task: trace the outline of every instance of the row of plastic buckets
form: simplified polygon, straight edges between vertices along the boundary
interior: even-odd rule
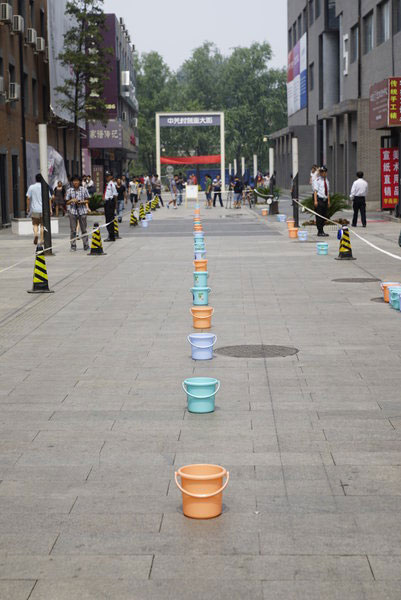
[[[400,300],[401,292],[401,282],[392,282],[388,281],[380,283],[383,294],[383,300],[387,303],[393,308],[400,311],[401,309],[401,304]]]
[[[308,242],[308,234],[307,230],[303,230],[295,227],[295,220],[290,218],[286,219],[286,215],[279,214],[276,219],[280,222],[286,222],[287,224],[288,231],[290,239],[297,239],[302,242]],[[317,255],[322,256],[328,255],[329,246],[327,242],[320,242],[316,244]]]
[[[229,474],[223,466],[207,464],[195,464],[182,467],[175,473],[175,482],[182,494],[182,503],[184,515],[191,518],[200,519],[209,519],[219,516],[222,512],[222,494],[229,481]],[[191,291],[193,295],[193,305],[191,309],[194,329],[211,329],[211,321],[214,310],[209,304],[209,294],[211,290],[208,286],[209,275],[204,236],[200,215],[200,208],[197,203],[195,210],[194,223],[194,282]],[[220,387],[220,383],[216,378],[202,377],[193,377],[185,380],[182,384],[187,400],[187,407],[189,412],[195,414],[213,413],[215,409],[215,399]],[[213,360],[213,348],[218,338],[213,333],[190,333],[188,340],[191,346],[191,356],[194,361]]]

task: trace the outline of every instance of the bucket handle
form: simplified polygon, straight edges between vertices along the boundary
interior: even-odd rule
[[[208,396],[197,396],[190,393],[188,391],[185,385],[185,382],[182,382],[182,385],[184,392],[192,398],[201,400],[205,400],[213,396],[218,393],[221,384],[220,381],[217,381],[217,388],[213,393]]]
[[[217,336],[215,334],[214,336],[214,340],[211,345],[207,346],[198,346],[190,341],[190,336],[187,337],[188,341],[191,345],[192,346],[199,349],[208,349],[212,347],[216,344],[217,340]]]
[[[180,491],[184,494],[193,498],[200,499],[206,499],[211,498],[223,492],[227,486],[229,481],[229,473],[227,470],[226,475],[226,481],[222,487],[217,491],[211,494],[194,494],[187,491],[182,488],[178,481],[178,472],[175,472],[175,482]]]
[[[211,315],[207,316],[196,316],[197,319],[208,319],[212,317],[214,313],[214,309],[213,307]],[[190,313],[193,317],[194,316],[191,309],[190,308]]]
[[[190,291],[190,293],[194,295],[194,290],[204,289],[202,288],[192,288],[188,291]],[[205,288],[207,291],[207,293],[211,293],[212,292],[211,288],[207,287],[209,288]]]

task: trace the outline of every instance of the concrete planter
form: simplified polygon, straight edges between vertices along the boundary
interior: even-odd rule
[[[17,219],[12,219],[12,233],[17,235],[24,236],[33,235],[32,220],[29,218],[21,218]],[[51,218],[51,228],[52,234],[59,234],[59,220],[56,218]]]

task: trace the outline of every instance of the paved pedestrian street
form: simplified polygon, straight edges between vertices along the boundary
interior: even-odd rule
[[[380,253],[352,237],[355,262],[335,261],[339,249],[335,233],[330,231],[329,256],[317,256],[314,243],[289,240],[286,225],[252,211],[202,210],[209,271],[210,304],[215,310],[211,331],[218,336],[217,348],[247,345],[284,346],[299,351],[287,357],[266,358],[231,357],[217,353],[213,361],[193,362],[187,336],[193,332],[191,318],[193,271],[192,207],[157,211],[148,230],[128,227],[127,217],[121,228],[122,240],[106,245],[107,257],[88,257],[81,248],[70,254],[66,225],[56,243],[56,256],[46,259],[52,295],[27,295],[32,283],[33,258],[0,275],[0,600],[335,600],[400,600],[401,594],[401,395],[400,390],[401,314],[380,301],[379,281],[401,278],[400,262]],[[182,515],[182,497],[174,482],[174,471],[183,465],[211,462],[228,468],[231,477],[223,496],[223,515],[211,521],[191,520]],[[215,376],[221,383],[214,414],[189,414],[181,383],[189,376]],[[0,232],[0,270],[33,253],[32,240]],[[357,230],[378,246],[398,254],[398,224],[378,222]],[[349,278],[364,280],[343,283],[335,280]]]

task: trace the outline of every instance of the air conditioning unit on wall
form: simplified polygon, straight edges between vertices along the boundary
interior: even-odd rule
[[[13,33],[23,33],[25,28],[24,19],[21,15],[14,15],[12,21],[12,29]]]
[[[122,121],[127,121],[127,112],[123,111],[122,114]]]
[[[27,31],[27,43],[36,47],[37,34],[36,30],[32,28],[28,28]]]
[[[13,14],[13,10],[11,4],[7,3],[0,3],[0,22],[5,23],[11,23]]]
[[[46,45],[45,44],[45,39],[42,37],[37,37],[36,42],[36,51],[39,52],[44,52],[45,50]]]
[[[4,84],[4,77],[0,76],[0,96],[2,93],[3,95],[5,91]]]

